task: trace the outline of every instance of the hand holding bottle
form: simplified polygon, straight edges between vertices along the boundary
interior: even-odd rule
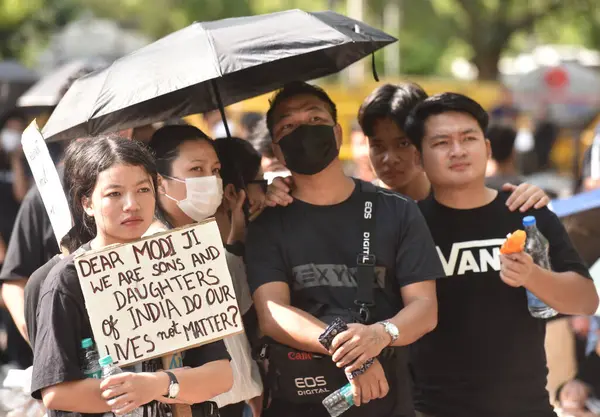
[[[102,396],[107,402],[115,414],[122,415],[133,412],[135,409],[161,397],[167,393],[169,382],[168,376],[163,373],[134,373],[124,372],[104,379],[100,386]]]
[[[533,258],[528,254],[524,252],[519,252],[507,255],[501,255],[500,259],[501,263],[501,267],[500,276],[503,282],[513,287],[527,286],[527,285],[535,268],[540,268],[533,262]]]

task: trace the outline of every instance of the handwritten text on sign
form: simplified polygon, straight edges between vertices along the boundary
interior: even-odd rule
[[[65,236],[70,229],[72,224],[70,211],[66,197],[62,187],[62,184],[43,137],[38,128],[35,119],[25,130],[22,135],[22,144],[23,150],[30,167],[50,220],[56,238],[59,243],[63,236]]]
[[[243,331],[238,305],[227,265],[219,231],[215,220],[155,235],[137,242],[86,253],[75,260],[94,336],[101,356],[109,354],[122,366],[207,343]]]

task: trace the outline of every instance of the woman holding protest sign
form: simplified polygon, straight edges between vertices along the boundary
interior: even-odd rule
[[[258,154],[245,157],[244,146],[240,147],[240,139],[230,138],[214,141],[197,128],[184,125],[169,125],[157,130],[148,145],[155,154],[159,175],[158,216],[164,228],[182,227],[215,216],[226,250],[226,257],[238,304],[248,333],[250,328],[247,318],[252,317],[252,301],[249,290],[242,257],[243,248],[241,244],[246,226],[243,207],[247,195],[240,185],[233,185],[234,167],[245,165],[250,160],[252,166],[239,174],[247,173],[244,183],[255,182],[260,169],[260,158]],[[220,413],[222,417],[241,417],[247,401],[254,417],[258,417],[262,409],[262,383],[258,367],[252,359],[250,345],[245,333],[224,338],[225,345],[232,357],[232,366],[234,373],[234,384],[232,390],[213,399],[221,406]],[[221,172],[225,174],[222,179]]]
[[[121,415],[137,410],[146,417],[166,416],[168,409],[164,404],[191,404],[194,417],[211,416],[212,403],[205,403],[211,398],[230,389],[232,382],[232,374],[228,356],[222,341],[186,351],[183,361],[185,368],[171,369],[170,374],[161,370],[160,360],[149,360],[136,365],[133,372],[126,372],[101,380],[84,378],[80,356],[80,344],[83,339],[93,337],[88,315],[74,262],[74,254],[62,259],[51,271],[41,290],[38,309],[38,327],[34,352],[34,364],[31,389],[34,398],[43,399],[51,417],[63,416],[74,413],[84,415],[111,412]],[[106,136],[72,143],[69,147],[65,160],[65,186],[76,229],[82,237],[87,233],[94,238],[76,251],[97,250],[110,245],[133,242],[140,238],[153,221],[156,199],[157,170],[150,152],[137,142],[113,136]],[[179,386],[179,394],[171,390],[174,376]]]

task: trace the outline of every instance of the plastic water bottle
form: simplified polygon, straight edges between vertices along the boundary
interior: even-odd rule
[[[322,403],[332,417],[338,417],[354,405],[353,397],[350,382],[325,398]]]
[[[550,271],[551,267],[549,257],[549,245],[548,241],[539,230],[536,225],[536,220],[534,216],[528,216],[523,219],[523,225],[527,235],[525,245],[525,252],[529,254],[533,259],[534,263],[543,268]],[[556,316],[558,312],[547,305],[527,289],[528,307],[531,315],[536,318],[540,318],[544,319]]]
[[[123,370],[119,366],[115,365],[111,356],[108,355],[103,357],[99,360],[99,364],[102,368],[102,379],[115,375],[123,373]],[[140,409],[136,409],[129,413],[128,414],[120,415],[120,417],[134,417],[139,413],[135,413]]]
[[[91,378],[100,379],[102,376],[102,369],[99,363],[99,355],[94,345],[94,341],[90,338],[86,338],[81,341],[82,357],[82,363],[83,365],[82,370],[86,378]]]

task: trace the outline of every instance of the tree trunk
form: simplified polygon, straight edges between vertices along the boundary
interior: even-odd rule
[[[501,54],[502,48],[478,48],[481,50],[475,50],[475,54],[471,62],[477,67],[479,73],[478,78],[480,80],[497,80],[499,75],[499,70],[498,66]]]

